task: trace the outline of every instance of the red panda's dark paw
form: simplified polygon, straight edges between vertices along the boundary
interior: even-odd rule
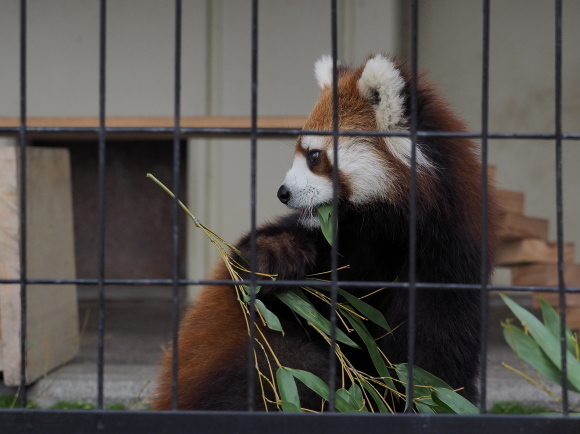
[[[312,273],[316,260],[316,246],[311,238],[288,231],[283,231],[279,233],[258,233],[256,240],[256,272],[274,276],[276,280],[304,280],[308,274]],[[247,261],[251,262],[251,252],[249,239],[244,239],[239,246]],[[283,287],[275,287],[263,288],[263,293],[274,291]],[[264,276],[258,276],[258,279],[268,279]],[[241,277],[248,278],[247,274]]]

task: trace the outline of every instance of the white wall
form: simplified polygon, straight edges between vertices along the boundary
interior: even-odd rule
[[[27,33],[28,41],[28,115],[33,116],[98,116],[99,1],[60,0],[56,1],[28,0],[28,23]],[[108,116],[171,116],[173,112],[173,71],[174,15],[173,2],[153,0],[115,0],[107,2],[107,80],[106,107]],[[183,4],[183,96],[182,110],[184,115],[199,115],[205,112],[205,0],[186,0]],[[0,5],[0,57],[2,61],[2,75],[0,79],[0,116],[18,116],[19,109],[19,2],[15,0],[3,0]]]
[[[490,131],[553,132],[553,49],[554,33],[552,2],[541,0],[492,0]],[[28,111],[30,116],[96,116],[98,112],[98,2],[71,0],[28,0]],[[250,0],[183,0],[182,115],[250,115]],[[154,0],[108,0],[107,115],[112,116],[173,116],[173,2]],[[331,51],[329,1],[271,0],[260,2],[258,111],[260,115],[307,115],[317,95],[312,64],[320,55]],[[474,131],[480,129],[481,57],[481,1],[424,0],[420,2],[420,62]],[[249,228],[249,139],[210,141],[190,140],[190,185],[188,201],[193,211],[208,225],[232,241]],[[343,60],[361,62],[371,51],[400,52],[408,45],[409,32],[403,17],[408,17],[409,4],[405,1],[341,0],[339,51]],[[498,166],[499,186],[526,192],[526,213],[554,219],[553,143],[532,140],[518,141],[491,141],[490,161]],[[0,116],[17,116],[19,112],[18,0],[1,0],[0,11],[0,56],[3,68],[0,77]],[[259,140],[258,169],[258,222],[285,211],[276,198],[276,190],[290,164],[294,139]],[[580,56],[576,55],[580,34],[580,2],[564,0],[564,131],[577,133],[580,116]],[[565,237],[580,246],[580,196],[577,192],[580,174],[574,167],[580,160],[579,142],[564,142]],[[190,238],[190,277],[202,278],[209,264],[206,257],[212,248],[196,237]],[[555,225],[551,223],[551,237],[555,237]]]

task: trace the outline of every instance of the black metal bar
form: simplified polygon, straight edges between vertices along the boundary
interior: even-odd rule
[[[487,413],[486,401],[487,397],[487,350],[489,309],[488,286],[488,184],[488,136],[489,88],[489,60],[490,56],[489,49],[490,36],[489,32],[490,26],[490,0],[483,0],[483,34],[482,63],[482,91],[481,114],[481,165],[482,169],[481,174],[481,315],[481,339],[480,362],[480,398],[479,407],[481,415]]]
[[[416,295],[417,297],[416,274],[417,214],[417,168],[416,163],[418,119],[417,106],[418,55],[418,0],[413,0],[411,7],[411,37],[412,41],[411,56],[411,91],[410,95],[411,107],[411,120],[410,124],[411,144],[410,187],[409,245],[409,273],[408,304],[408,337],[407,341],[408,347],[408,382],[406,390],[407,404],[405,411],[409,413],[413,412],[415,345]]]
[[[563,192],[562,186],[563,180],[562,141],[561,137],[562,133],[562,0],[555,0],[555,110],[556,158],[556,200],[557,222],[558,269],[559,304],[560,314],[560,333],[561,355],[562,389],[562,398],[563,414],[568,416],[569,412],[568,387],[567,352],[566,319],[566,300],[564,266],[563,209]]]
[[[122,432],[127,434],[149,432],[168,432],[175,434],[198,432],[203,433],[216,433],[235,432],[240,434],[271,433],[283,434],[296,433],[327,433],[360,432],[362,427],[365,434],[404,433],[487,434],[511,434],[515,433],[538,434],[552,433],[565,434],[577,434],[580,421],[576,418],[536,416],[500,416],[496,415],[478,416],[446,415],[419,415],[399,414],[391,415],[369,414],[314,414],[294,413],[203,412],[95,411],[36,410],[7,410],[2,413],[0,424],[2,432],[13,433],[25,431],[32,434],[103,433],[96,426],[97,417],[102,417],[107,432]]]
[[[337,368],[336,353],[336,338],[337,316],[336,311],[338,295],[337,285],[338,277],[338,243],[339,243],[337,227],[338,227],[338,189],[339,163],[338,159],[339,123],[338,64],[338,9],[336,0],[331,0],[331,34],[332,76],[332,111],[333,165],[332,171],[333,183],[332,208],[331,222],[333,235],[331,248],[330,311],[329,315],[330,327],[329,368],[329,374],[328,381],[329,389],[328,412],[333,413],[335,409],[336,375]]]
[[[162,285],[173,286],[173,279],[103,279],[102,282],[106,285],[143,286]],[[354,288],[374,288],[378,287],[393,288],[409,288],[409,283],[403,282],[339,281],[337,282],[338,286],[348,286]],[[79,285],[96,286],[100,283],[98,279],[26,279],[26,284],[57,285],[69,284]],[[529,286],[487,285],[488,291],[551,292],[559,292],[559,286]],[[446,289],[461,290],[481,290],[481,284],[439,284],[417,282],[415,287],[428,290],[439,289],[444,285]],[[199,280],[179,279],[179,285],[229,285],[233,284],[250,285],[251,281],[247,280],[234,281],[230,280]],[[290,281],[284,280],[275,281],[256,279],[256,285],[282,286],[303,286],[312,285],[312,281],[306,280],[294,280]],[[0,284],[19,284],[21,279],[0,279]],[[565,292],[569,294],[580,292],[580,287],[566,287]],[[331,282],[316,281],[316,286],[322,288],[331,286]]]
[[[255,380],[256,376],[254,358],[255,339],[256,301],[256,213],[257,187],[256,183],[257,167],[257,137],[256,133],[257,125],[257,111],[258,71],[258,0],[252,0],[251,56],[251,182],[251,195],[250,199],[251,211],[250,258],[250,324],[248,348],[248,355],[247,374],[248,378],[247,401],[247,405],[248,411],[255,411]]]
[[[101,0],[100,6],[99,63],[99,114],[98,177],[99,188],[98,195],[98,276],[99,283],[98,288],[98,339],[97,346],[98,350],[97,371],[97,405],[99,409],[103,409],[104,397],[104,326],[104,297],[105,287],[104,283],[105,271],[105,188],[106,134],[105,130],[106,94],[106,0]]]
[[[182,136],[251,136],[252,128],[206,128],[180,127]],[[48,134],[85,135],[98,135],[100,130],[98,127],[31,127],[27,126],[25,132],[40,135]],[[333,131],[315,130],[307,130],[292,128],[257,128],[255,132],[257,136],[298,136],[302,135],[333,136]],[[174,127],[107,127],[103,130],[108,134],[124,135],[137,134],[155,135],[153,134],[173,135]],[[525,140],[555,140],[557,135],[550,133],[487,133],[488,139]],[[358,137],[411,137],[411,132],[361,131],[339,131],[338,136]],[[421,138],[438,137],[444,138],[448,137],[455,138],[481,138],[481,132],[449,132],[427,131],[417,131],[417,137]],[[0,127],[0,134],[9,134],[20,135],[21,127]],[[561,133],[561,140],[580,140],[580,134],[572,133]]]
[[[174,70],[174,127],[173,150],[173,191],[175,196],[173,202],[173,264],[172,309],[172,409],[178,409],[178,358],[179,350],[178,341],[179,319],[179,300],[180,258],[180,244],[179,240],[180,234],[179,222],[180,210],[179,202],[180,192],[180,161],[181,147],[180,136],[181,100],[181,36],[182,14],[182,5],[181,0],[175,0],[175,37]]]
[[[19,176],[20,190],[20,196],[19,200],[20,210],[19,266],[20,301],[20,386],[19,395],[21,408],[25,408],[27,399],[26,380],[27,353],[26,349],[27,333],[27,287],[26,283],[27,269],[26,255],[27,233],[27,209],[26,205],[27,191],[26,175],[27,171],[26,132],[27,100],[27,83],[26,79],[27,71],[27,65],[26,61],[27,51],[27,41],[26,37],[27,29],[27,7],[26,0],[21,0],[20,7],[20,111],[19,148],[20,170]]]
[[[106,197],[105,192],[106,132],[105,133],[106,94],[106,0],[101,0],[100,5],[99,40],[99,133],[98,156],[98,268],[97,272],[98,278],[98,332],[97,347],[98,351],[97,368],[97,405],[99,409],[103,409],[104,395],[103,387],[104,383],[104,328],[105,328],[104,317],[105,301],[104,303],[105,289],[104,279],[105,277],[105,207]]]
[[[496,290],[558,292],[561,317],[562,396],[564,416],[569,414],[567,378],[565,320],[566,293],[580,293],[580,288],[566,288],[564,273],[562,140],[580,140],[580,134],[563,134],[562,129],[562,0],[555,0],[556,39],[555,46],[555,134],[488,133],[490,0],[483,0],[482,133],[457,133],[417,131],[418,1],[412,1],[412,44],[411,127],[408,133],[339,131],[337,68],[338,47],[337,1],[331,0],[333,75],[333,131],[304,131],[296,129],[257,129],[258,53],[258,0],[252,1],[252,105],[251,128],[181,128],[181,0],[176,0],[175,19],[175,99],[174,126],[169,128],[107,128],[105,124],[106,58],[106,0],[100,2],[99,81],[99,126],[95,128],[48,128],[27,126],[26,81],[26,0],[20,0],[20,126],[0,129],[0,134],[9,133],[18,134],[20,163],[20,274],[18,279],[0,279],[0,283],[19,284],[21,301],[20,340],[21,363],[20,406],[26,406],[26,289],[29,284],[75,284],[94,285],[98,287],[98,408],[103,410],[104,358],[104,298],[106,285],[167,285],[173,287],[173,408],[177,409],[177,332],[179,304],[179,286],[184,285],[217,285],[233,283],[227,280],[180,280],[179,221],[178,201],[174,200],[173,219],[173,279],[105,279],[105,197],[106,142],[107,134],[156,133],[173,134],[173,166],[174,192],[179,196],[181,137],[188,134],[221,135],[245,135],[251,137],[251,267],[250,280],[236,283],[249,285],[251,289],[251,323],[249,361],[253,358],[255,311],[255,289],[257,285],[283,286],[310,285],[311,281],[273,281],[256,279],[256,217],[257,141],[259,136],[276,135],[332,135],[334,147],[333,188],[333,227],[336,227],[338,184],[338,142],[340,136],[381,136],[410,137],[412,142],[410,189],[410,265],[409,282],[342,282],[338,280],[338,233],[331,248],[332,268],[330,282],[317,282],[317,286],[330,288],[333,308],[336,304],[336,290],[339,285],[361,288],[383,286],[389,288],[409,288],[409,391],[412,397],[415,330],[415,305],[417,289],[440,289],[442,285],[416,282],[416,145],[420,137],[456,137],[481,138],[482,148],[481,200],[482,230],[481,285],[445,284],[448,289],[480,290],[483,324],[481,335],[482,391],[480,409],[485,414],[486,380],[485,374],[487,345],[488,291]],[[58,134],[98,134],[99,145],[98,242],[98,275],[96,279],[28,279],[26,269],[26,143],[28,134]],[[558,287],[490,285],[487,280],[487,161],[488,143],[489,139],[528,139],[555,140],[558,261]],[[393,430],[420,432],[463,432],[468,425],[472,434],[492,432],[511,432],[522,429],[530,433],[552,431],[560,433],[577,432],[579,422],[571,418],[485,416],[487,417],[398,415],[392,416],[336,415],[269,415],[233,413],[147,412],[71,412],[31,410],[2,410],[1,429],[10,432],[26,425],[29,432],[59,432],[74,431],[81,423],[86,433],[116,426],[130,432],[157,427],[170,428],[172,432],[190,431],[196,427],[217,430],[235,428],[242,432],[254,432],[257,428],[269,429],[276,422],[277,432],[289,432],[297,429],[333,432],[359,427],[364,424],[366,432],[383,432],[386,424]],[[336,361],[334,355],[336,316],[334,307],[331,311],[330,381],[330,412],[334,410]],[[248,363],[248,410],[254,410],[254,366]]]

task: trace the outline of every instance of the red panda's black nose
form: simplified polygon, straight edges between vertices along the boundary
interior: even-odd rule
[[[284,186],[286,185],[282,185],[279,189],[277,193],[277,196],[282,203],[286,204],[289,202],[290,198],[290,191]]]

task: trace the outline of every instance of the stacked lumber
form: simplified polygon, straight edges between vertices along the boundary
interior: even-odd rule
[[[510,268],[511,274],[511,284],[515,286],[540,286],[553,287],[558,286],[558,252],[556,243],[548,240],[548,220],[524,215],[524,197],[523,193],[499,189],[496,194],[502,211],[501,218],[501,243],[497,259],[497,265]],[[570,243],[564,243],[565,283],[567,287],[580,287],[580,264],[574,264],[574,245]],[[580,294],[567,294],[567,324],[573,329],[580,329]],[[540,293],[536,292],[532,295],[534,307],[539,307],[539,297],[543,297],[552,305],[557,308],[558,304],[558,294],[553,292]],[[495,172],[494,167],[490,167],[490,178],[494,178]]]

